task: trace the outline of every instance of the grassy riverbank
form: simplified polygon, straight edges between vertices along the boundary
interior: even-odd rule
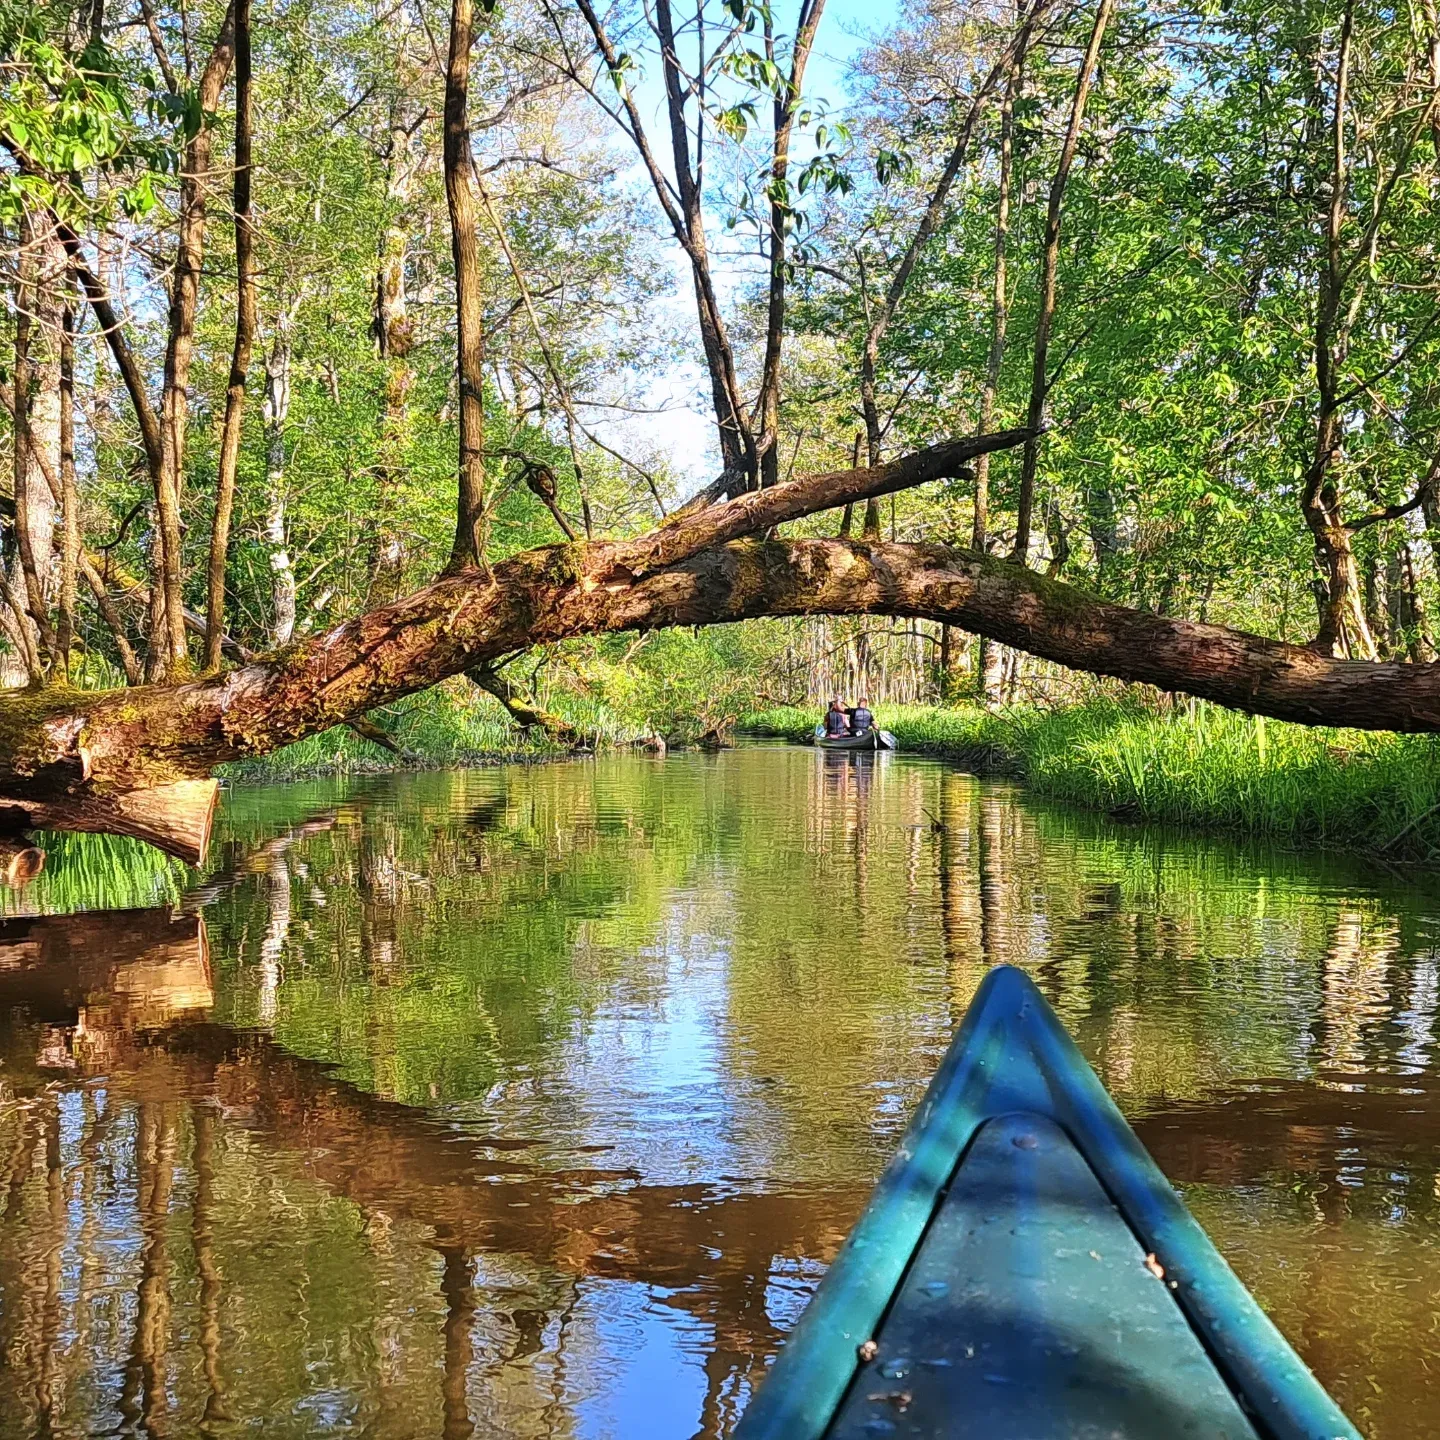
[[[903,748],[948,756],[984,772],[1020,775],[1037,791],[1081,805],[1143,819],[1234,830],[1298,844],[1315,843],[1364,849],[1392,859],[1425,860],[1440,852],[1440,737],[1311,728],[1255,719],[1203,703],[1166,713],[1111,702],[1063,708],[1016,708],[994,714],[977,708],[878,707],[879,724],[895,733]],[[808,710],[780,709],[751,714],[740,727],[748,734],[808,738],[818,715]]]

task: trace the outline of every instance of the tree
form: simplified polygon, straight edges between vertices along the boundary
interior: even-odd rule
[[[252,36],[239,0],[226,14],[156,11],[144,30],[27,18],[18,48],[35,73],[0,102],[0,222],[9,227],[17,385],[8,393],[15,526],[5,570],[6,631],[36,691],[0,699],[0,806],[12,830],[31,823],[139,834],[190,858],[204,850],[216,762],[269,749],[464,671],[540,724],[544,707],[496,671],[515,652],[579,636],[762,617],[896,615],[970,631],[1050,660],[1292,719],[1433,731],[1440,716],[1426,655],[1425,617],[1440,593],[1420,519],[1435,512],[1440,353],[1429,202],[1439,177],[1434,8],[1418,0],[1401,34],[1337,0],[1289,9],[1250,0],[1203,19],[1164,4],[1027,11],[1000,24],[936,0],[861,70],[868,78],[863,142],[802,94],[822,8],[798,5],[789,41],[770,7],[628,10],[523,0],[479,26],[471,0],[453,0],[448,52],[428,7],[405,34],[408,108],[396,105],[393,27],[362,24],[347,7],[287,12]],[[587,420],[657,348],[642,302],[656,265],[614,152],[596,129],[597,103],[619,127],[690,273],[722,473],[674,509],[676,478],[625,454]],[[38,381],[38,249],[20,244],[40,234],[85,297],[88,320],[56,324],[58,363]],[[721,299],[707,226],[725,199],[752,289]],[[659,65],[670,158],[650,146],[633,86],[647,52]],[[265,325],[266,403],[238,409],[256,361],[243,355],[247,274]],[[820,512],[865,504],[866,540],[817,538]],[[178,262],[163,311],[133,298],[158,258]],[[1010,525],[1046,574],[983,553]],[[190,636],[201,637],[233,666],[189,679]],[[38,400],[54,391],[57,439],[32,444]],[[380,542],[404,534],[393,577],[373,584]],[[229,189],[237,223],[207,228],[207,210]],[[194,81],[171,56],[211,40]],[[735,189],[705,180],[723,145]],[[998,429],[1017,414],[1049,418],[1043,449],[1037,427]],[[221,104],[234,51],[234,139]],[[1362,629],[1393,658],[1366,661]],[[1018,365],[1011,335],[1040,337]],[[56,504],[65,535],[36,519]],[[1044,534],[1025,518],[1043,496]],[[892,543],[877,540],[886,495]],[[145,77],[145,44],[165,83]]]

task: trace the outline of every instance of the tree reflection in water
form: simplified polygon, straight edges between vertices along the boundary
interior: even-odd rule
[[[1440,1364],[1440,1102],[1436,1098],[1437,905],[1422,887],[1330,857],[1299,857],[1126,827],[1040,806],[1013,789],[911,758],[756,747],[714,757],[639,758],[235,792],[218,868],[164,908],[14,917],[0,926],[0,1435],[225,1433],[246,1422],[280,1435],[725,1436],[852,1221],[987,964],[1008,960],[1030,968],[1221,1247],[1370,1437],[1423,1434],[1430,1409],[1426,1367]],[[105,876],[61,861],[11,906],[105,905]]]

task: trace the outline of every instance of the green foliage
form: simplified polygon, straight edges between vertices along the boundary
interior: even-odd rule
[[[1333,73],[1342,5],[1325,0],[1289,5],[1242,0],[1198,15],[1161,4],[1122,9],[1108,41],[1064,207],[1048,433],[1040,453],[1041,548],[1073,573],[1115,600],[1308,641],[1315,630],[1312,540],[1300,513],[1297,482],[1315,453],[1315,321],[1333,157]],[[1417,39],[1435,25],[1417,6],[1357,15],[1340,246],[1343,271],[1345,438],[1334,471],[1347,518],[1413,499],[1429,469],[1440,433],[1433,203],[1440,156],[1416,86]],[[975,93],[1009,30],[941,4],[922,4],[862,59],[858,131],[874,172],[810,239],[820,266],[799,276],[791,350],[791,423],[827,434],[832,458],[856,427],[853,381],[870,316],[858,261],[876,295],[909,239]],[[896,452],[973,427],[988,363],[997,194],[998,101],[991,103],[936,235],[923,254],[881,348],[881,412],[897,414],[888,443]],[[1016,423],[1029,399],[1045,200],[1091,7],[1076,7],[1030,55],[1015,118],[1015,170],[1009,246],[1009,327],[994,424]],[[1408,573],[1431,610],[1440,596],[1434,497],[1423,511],[1356,535],[1370,625],[1389,654],[1426,655],[1427,630],[1407,595]],[[932,499],[902,498],[900,535],[966,535],[972,489],[958,483]],[[989,533],[1002,549],[1012,536],[1019,457],[1005,454],[991,462]]]
[[[342,726],[314,735],[261,758],[224,767],[222,773],[235,780],[266,783],[297,780],[321,775],[374,773],[414,766],[433,768],[491,762],[500,759],[553,753],[540,736],[527,740],[514,730],[498,703],[461,678],[373,712],[369,718],[390,736],[405,754],[400,757]]]
[[[675,630],[652,633],[642,647],[615,660],[598,659],[591,672],[593,692],[632,727],[662,736],[671,746],[726,739],[740,717],[756,704],[758,678],[767,653],[764,632],[737,625],[697,630]]]
[[[0,223],[15,221],[25,209],[38,205],[52,207],[65,221],[80,221],[101,213],[81,178],[96,170],[111,182],[113,202],[127,215],[142,216],[156,205],[155,176],[176,170],[179,145],[193,136],[203,121],[193,89],[178,96],[161,87],[152,74],[111,50],[100,34],[91,34],[78,49],[70,45],[70,30],[75,20],[70,4],[36,4],[31,0],[0,0],[0,61],[4,67],[4,83],[0,85],[0,131],[17,169],[0,173]]]

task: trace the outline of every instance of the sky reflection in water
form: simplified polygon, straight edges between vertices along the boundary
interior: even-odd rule
[[[0,936],[0,1436],[262,1432],[274,1436],[718,1437],[727,1433],[857,1213],[988,963],[1011,960],[1030,969],[1218,1244],[1371,1440],[1417,1436],[1433,1428],[1440,1345],[1440,1108],[1436,1098],[1437,897],[1428,883],[1349,863],[1107,824],[922,760],[755,746],[714,757],[635,758],[233,792],[214,873],[196,878],[68,841],[11,911],[167,904],[7,920]]]

